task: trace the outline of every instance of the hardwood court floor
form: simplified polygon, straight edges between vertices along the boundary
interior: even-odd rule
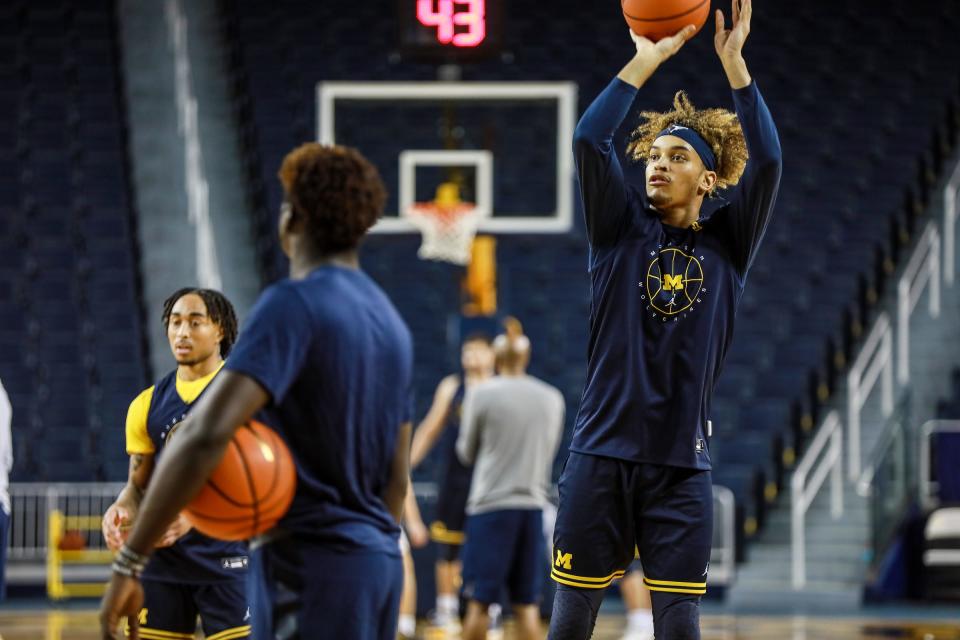
[[[908,638],[912,640],[960,640],[960,606],[953,622],[946,617],[942,619],[918,620],[887,618],[851,617],[840,618],[797,616],[758,616],[704,615],[702,623],[702,636],[704,640],[847,640]],[[99,639],[96,612],[92,610],[0,610],[0,640],[95,640]],[[621,616],[601,616],[594,636],[594,640],[619,640],[623,622]],[[455,639],[437,630],[424,628],[422,632],[424,640]],[[505,640],[512,638],[508,624]]]

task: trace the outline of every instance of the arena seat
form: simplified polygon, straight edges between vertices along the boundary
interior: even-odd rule
[[[931,512],[924,531],[924,541],[923,562],[925,594],[928,598],[950,600],[960,600],[960,507],[944,507]]]

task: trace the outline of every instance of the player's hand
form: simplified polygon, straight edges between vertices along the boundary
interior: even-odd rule
[[[696,33],[696,26],[688,25],[673,36],[654,42],[645,37],[638,35],[628,28],[629,34],[635,45],[638,55],[659,64],[676,54],[687,40]]]
[[[183,514],[179,514],[177,518],[172,522],[156,545],[157,548],[168,547],[172,545],[179,539],[185,535],[192,527],[191,523]]]
[[[116,640],[124,638],[124,630],[120,623],[125,616],[129,626],[129,639],[134,640],[139,640],[139,613],[143,605],[144,597],[142,586],[137,579],[113,573],[101,603],[100,612],[101,635],[103,640]]]
[[[718,9],[715,14],[716,30],[714,41],[717,54],[724,61],[742,58],[742,50],[750,31],[750,23],[752,15],[752,0],[732,0],[732,24],[731,29],[726,29],[724,16],[722,10]]]
[[[407,522],[405,528],[406,533],[412,547],[415,548],[421,548],[427,545],[429,541],[429,532],[423,521],[418,518]]]
[[[104,515],[102,522],[102,532],[107,545],[110,550],[115,552],[124,544],[132,526],[133,518],[129,509],[117,503],[113,503],[107,510]]]

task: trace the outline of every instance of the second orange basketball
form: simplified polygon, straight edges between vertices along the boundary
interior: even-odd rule
[[[296,485],[296,469],[289,449],[277,433],[259,422],[252,421],[237,428],[220,464],[214,471],[201,491],[183,512],[198,531],[211,537],[226,540],[241,540],[248,539],[273,527],[286,512],[294,497]]]
[[[625,19],[633,32],[654,41],[674,35],[687,25],[695,25],[698,33],[709,16],[711,5],[710,0],[621,0],[622,11]]]

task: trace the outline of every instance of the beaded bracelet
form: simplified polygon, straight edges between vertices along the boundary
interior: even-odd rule
[[[138,578],[142,573],[149,558],[148,556],[135,552],[125,545],[117,552],[111,567],[113,572],[129,577]]]

